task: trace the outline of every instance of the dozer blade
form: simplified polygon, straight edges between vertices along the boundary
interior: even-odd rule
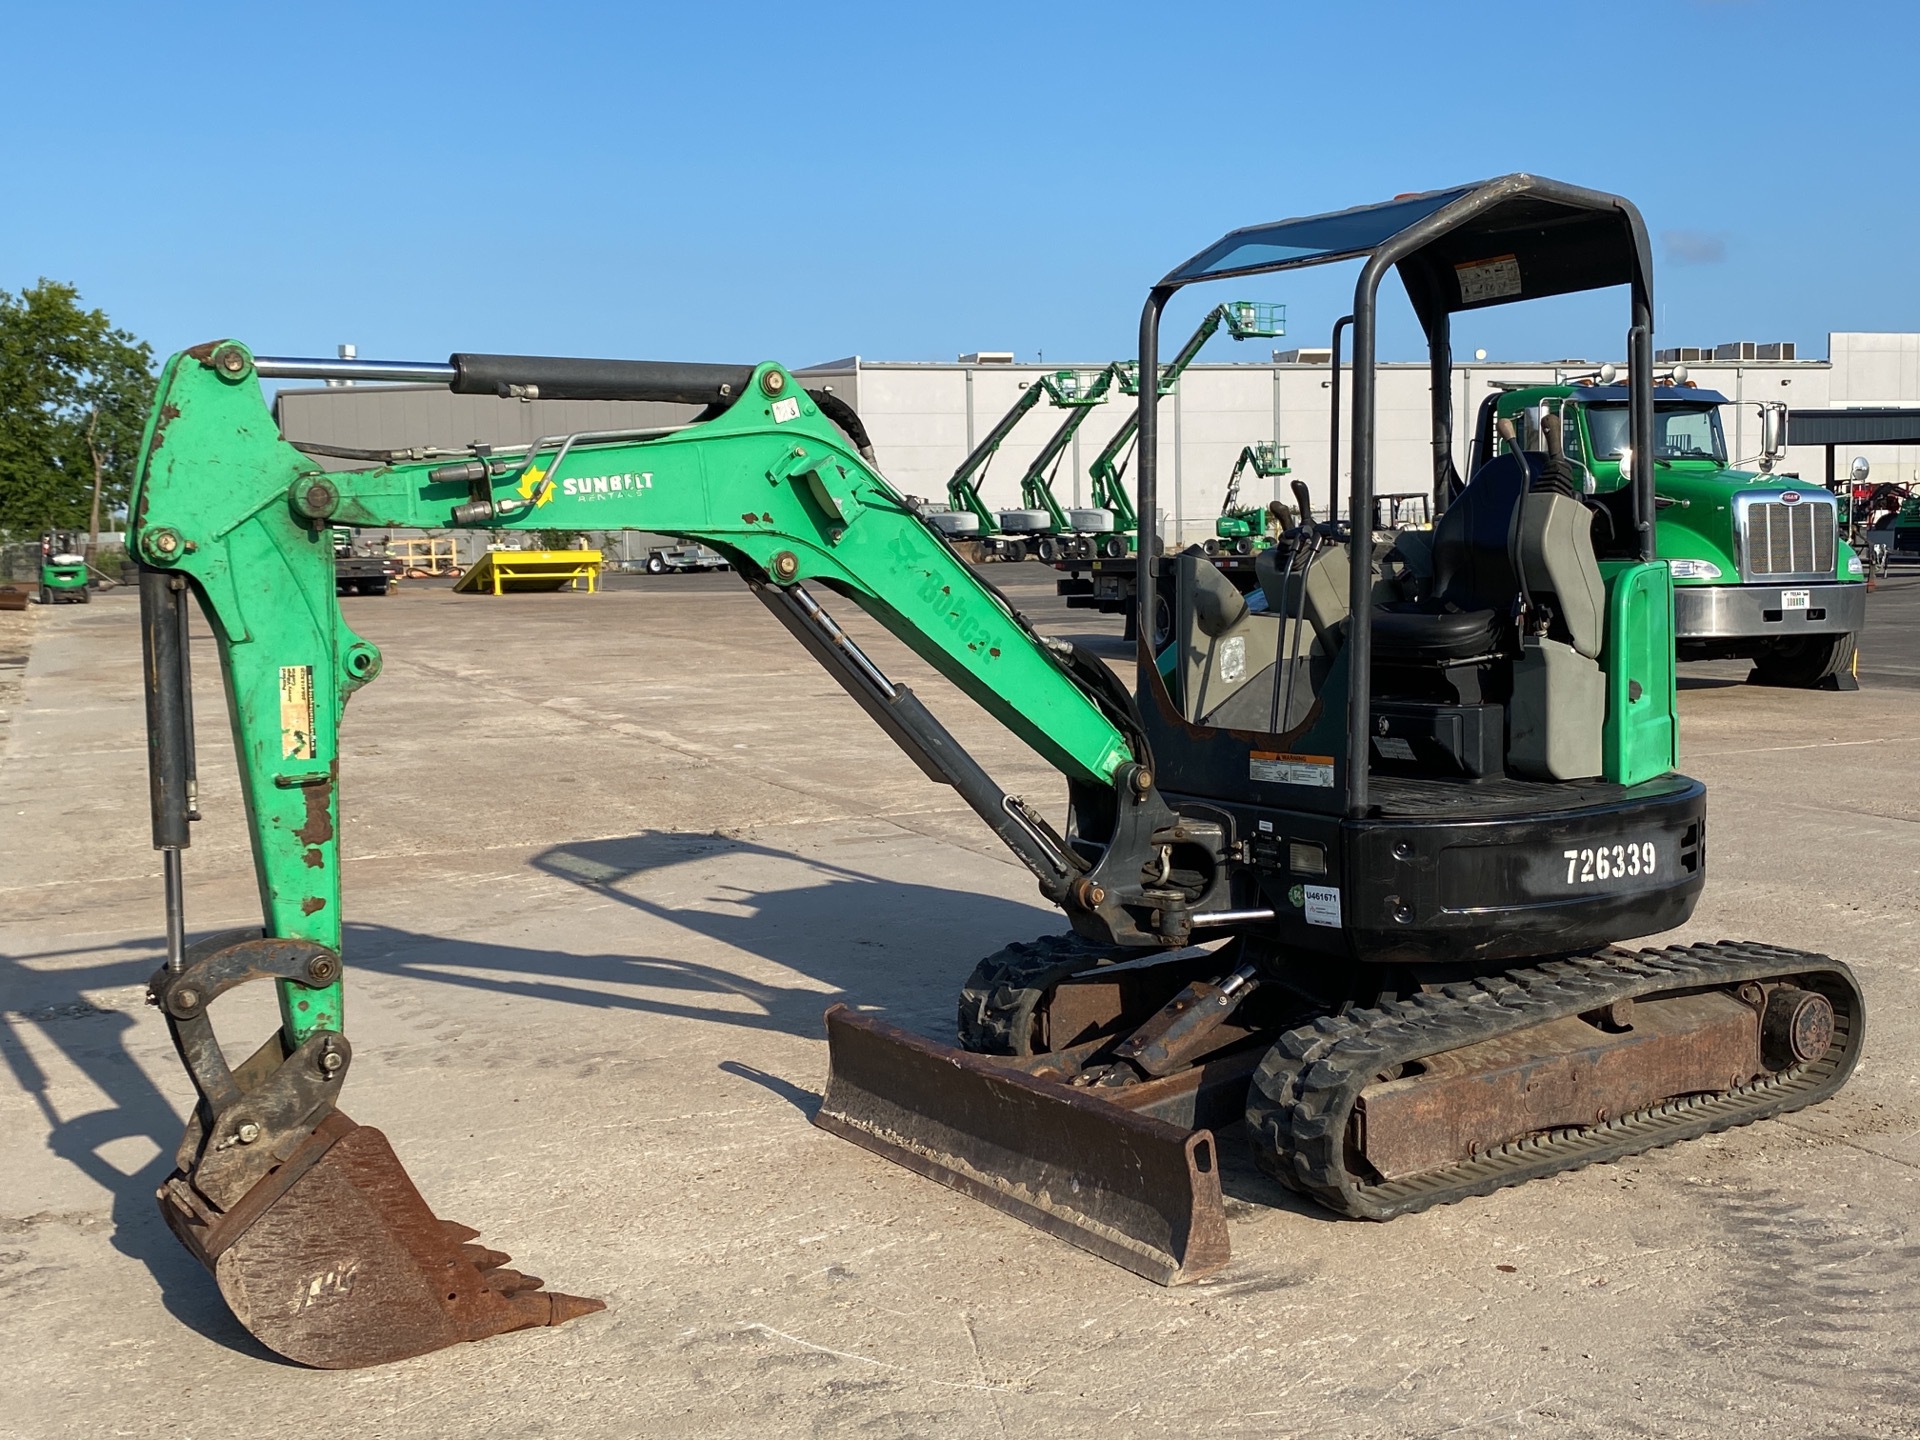
[[[223,1213],[210,1207],[185,1174],[175,1174],[158,1193],[168,1225],[211,1271],[237,1320],[264,1345],[298,1363],[326,1369],[358,1368],[416,1356],[451,1345],[528,1327],[554,1325],[604,1308],[603,1302],[543,1291],[539,1280],[502,1267],[509,1256],[469,1243],[478,1232],[435,1218],[382,1134],[333,1111],[279,1164]]]
[[[831,1075],[815,1124],[1162,1285],[1195,1280],[1225,1265],[1230,1250],[1212,1132],[1186,1128],[1099,1098],[1096,1092],[1023,1073],[1012,1062],[941,1045],[836,1005],[826,1012]]]

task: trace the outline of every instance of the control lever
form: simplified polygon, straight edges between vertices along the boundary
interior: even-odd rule
[[[1298,522],[1302,528],[1310,528],[1313,522],[1311,501],[1309,488],[1304,480],[1297,478],[1291,481],[1291,490],[1295,499],[1298,515]]]

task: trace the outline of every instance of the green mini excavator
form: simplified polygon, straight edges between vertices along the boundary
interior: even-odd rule
[[[156,846],[163,852],[168,946],[151,989],[200,1097],[159,1204],[249,1331],[282,1355],[320,1367],[370,1364],[589,1312],[597,1303],[550,1293],[429,1209],[385,1139],[338,1108],[353,1053],[342,1004],[339,726],[346,699],[380,674],[380,652],[346,627],[333,591],[331,527],[642,528],[710,545],[930,779],[953,787],[1031,872],[1067,925],[984,958],[960,992],[957,1040],[932,1040],[838,1005],[827,1013],[830,1075],[816,1124],[1158,1282],[1204,1276],[1229,1254],[1215,1128],[1235,1125],[1272,1176],[1338,1214],[1379,1220],[1774,1115],[1830,1096],[1852,1072],[1865,1033],[1861,994],[1839,961],[1746,941],[1621,949],[1687,920],[1706,881],[1706,791],[1677,772],[1670,574],[1653,552],[1651,467],[1622,490],[1584,495],[1553,431],[1455,475],[1448,328],[1455,312],[1602,287],[1625,287],[1634,453],[1652,453],[1651,259],[1642,218],[1626,200],[1525,174],[1230,233],[1154,285],[1141,318],[1138,374],[1157,374],[1161,315],[1190,285],[1355,260],[1350,517],[1375,514],[1377,292],[1396,272],[1432,348],[1432,484],[1449,502],[1435,525],[1377,546],[1370,528],[1303,516],[1260,558],[1258,595],[1242,595],[1198,549],[1142,564],[1133,683],[1072,643],[1037,632],[880,474],[857,414],[774,363],[742,366],[456,354],[443,364],[271,359],[226,340],[176,354],[164,369],[134,493]],[[460,393],[670,401],[705,407],[683,427],[552,437],[515,449],[363,453],[364,470],[328,472],[274,430],[258,381],[310,376],[436,383]],[[184,859],[195,809],[184,622],[190,605],[208,617],[220,651],[264,916],[261,928],[187,940]],[[1064,776],[1064,812],[1009,796],[830,616],[835,600],[858,604]],[[281,1024],[244,1062],[225,1056],[208,1018],[219,996],[254,981],[278,988]],[[1158,385],[1138,395],[1140,506],[1156,505]]]

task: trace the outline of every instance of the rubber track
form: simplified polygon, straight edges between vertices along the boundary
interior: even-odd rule
[[[1615,948],[1554,961],[1315,1021],[1281,1036],[1252,1079],[1247,1116],[1261,1166],[1283,1183],[1344,1215],[1385,1220],[1594,1163],[1607,1162],[1814,1104],[1838,1090],[1853,1070],[1864,1038],[1865,1018],[1860,993],[1848,967],[1825,956],[1756,943],[1724,942],[1632,952]],[[1457,1166],[1387,1183],[1370,1183],[1346,1167],[1346,1137],[1354,1102],[1380,1074],[1408,1062],[1549,1021],[1596,1010],[1613,1001],[1783,978],[1825,995],[1835,1007],[1835,1036],[1826,1056],[1729,1091],[1676,1099],[1595,1126],[1556,1131],[1513,1142]]]
[[[1057,985],[1102,965],[1138,956],[1142,952],[1125,947],[1103,946],[1071,932],[1012,944],[980,960],[961,991],[958,1008],[958,1039],[963,1049],[982,1054],[1026,1055],[1031,1053],[1035,1010]]]

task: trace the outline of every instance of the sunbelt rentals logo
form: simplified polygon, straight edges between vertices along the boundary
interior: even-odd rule
[[[609,475],[587,476],[568,476],[556,483],[548,479],[548,472],[535,467],[529,469],[519,482],[517,489],[521,499],[531,501],[535,508],[545,505],[558,494],[585,500],[597,500],[627,494],[633,494],[652,488],[653,472],[625,472]]]

